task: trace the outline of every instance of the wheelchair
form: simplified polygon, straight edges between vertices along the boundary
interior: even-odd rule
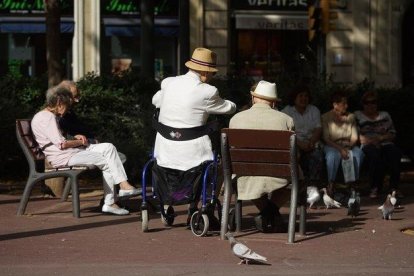
[[[148,206],[150,197],[156,200],[158,200],[161,214],[161,219],[165,226],[172,226],[176,215],[173,206],[185,204],[190,204],[187,222],[189,225],[193,234],[200,237],[206,235],[210,228],[213,219],[215,224],[221,222],[221,204],[217,197],[218,159],[216,154],[213,161],[207,161],[200,165],[200,169],[193,182],[192,191],[176,191],[181,197],[177,199],[177,196],[171,196],[175,199],[169,199],[167,203],[164,200],[165,196],[162,196],[162,191],[169,187],[160,187],[161,183],[156,183],[156,177],[153,176],[154,170],[154,165],[157,166],[154,156],[145,164],[142,173],[142,199],[141,210],[142,232],[149,232],[149,226]],[[148,187],[152,186],[152,195],[147,195]],[[214,210],[217,210],[219,218],[214,217]],[[200,201],[201,209],[197,206]],[[190,197],[188,193],[195,193]],[[183,195],[186,192],[187,194]]]
[[[153,156],[145,164],[142,171],[142,199],[141,210],[142,232],[149,232],[149,221],[148,208],[151,204],[151,198],[159,203],[162,223],[166,226],[172,226],[176,216],[173,206],[189,204],[187,222],[193,234],[199,237],[206,236],[209,230],[220,230],[221,212],[221,205],[217,195],[217,186],[219,157],[214,153],[214,159],[206,161],[198,166],[187,171],[181,171],[159,166]],[[213,215],[217,210],[218,219]]]

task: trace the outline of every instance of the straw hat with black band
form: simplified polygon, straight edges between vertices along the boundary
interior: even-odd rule
[[[216,53],[208,49],[204,48],[196,48],[193,53],[191,59],[185,63],[185,66],[193,70],[205,72],[212,72],[214,73],[218,71],[218,69],[216,69],[216,63],[217,57]]]

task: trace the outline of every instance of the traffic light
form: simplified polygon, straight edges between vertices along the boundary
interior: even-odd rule
[[[334,21],[338,18],[338,14],[336,11],[332,11],[331,9],[336,8],[338,5],[336,0],[320,0],[321,16],[321,29],[323,34],[328,34],[331,30],[335,30],[336,29],[336,25]]]
[[[318,34],[320,29],[320,22],[321,10],[318,5],[318,1],[309,1],[308,8],[308,42],[312,42]]]

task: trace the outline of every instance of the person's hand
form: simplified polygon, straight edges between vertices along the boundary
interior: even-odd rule
[[[349,158],[348,151],[346,148],[341,148],[340,152],[342,159],[347,160]]]
[[[82,135],[78,134],[80,135],[76,135],[74,136],[76,140],[81,140],[82,142],[82,146],[88,146],[89,142],[88,144],[88,138],[87,140],[86,136]]]

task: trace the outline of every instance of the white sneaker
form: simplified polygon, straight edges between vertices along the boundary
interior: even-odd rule
[[[140,188],[136,189],[135,187],[134,189],[126,190],[119,190],[119,194],[118,195],[119,197],[132,196],[138,195],[142,194],[142,189]]]
[[[105,205],[105,203],[102,207],[102,212],[107,213],[111,213],[117,215],[128,215],[129,213],[129,211],[125,209],[121,208],[116,208],[109,205]]]

